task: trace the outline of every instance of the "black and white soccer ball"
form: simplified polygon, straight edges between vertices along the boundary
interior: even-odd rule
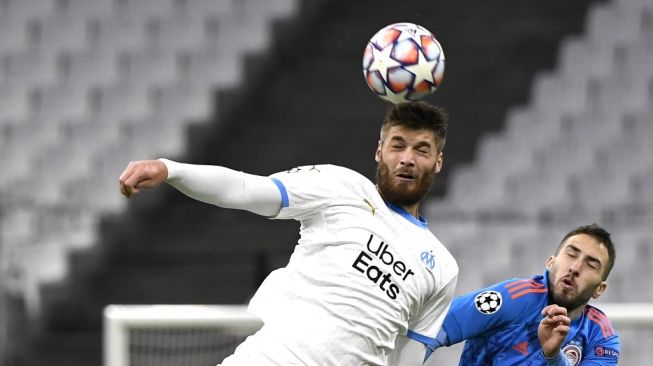
[[[484,291],[476,296],[474,300],[476,309],[483,314],[491,314],[497,312],[500,308],[502,304],[502,300],[501,293],[494,291]]]

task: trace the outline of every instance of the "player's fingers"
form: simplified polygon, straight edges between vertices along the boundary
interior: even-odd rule
[[[119,184],[120,188],[120,191],[125,197],[129,198],[130,196],[130,192],[125,184],[121,181]]]
[[[554,328],[554,332],[558,333],[559,334],[564,335],[568,334],[569,330],[570,327],[567,325],[560,325]]]
[[[121,177],[121,181],[126,185],[132,187],[136,184],[143,179],[143,172],[139,165],[133,165],[125,171]]]
[[[119,179],[121,181],[125,181],[137,170],[137,166],[136,162],[131,161],[123,171],[120,176]]]
[[[137,182],[137,183],[133,184],[135,189],[140,188],[151,188],[155,186],[154,181],[152,178],[148,178]]]
[[[555,304],[553,304],[545,307],[542,311],[542,315],[546,316],[551,315],[551,316],[556,315],[564,315],[568,314],[566,308],[559,306]]]
[[[541,312],[541,315],[545,316],[549,315],[549,311],[556,305],[549,305],[545,307],[544,307]]]
[[[561,315],[557,315],[555,316],[548,316],[541,321],[545,322],[547,324],[559,324],[566,325],[570,324],[570,320],[567,316]]]
[[[130,162],[129,164],[122,173],[119,178],[120,187],[121,193],[128,197],[131,193],[132,188],[133,184],[131,183],[130,178],[134,175],[135,171],[135,166],[134,162]]]
[[[132,169],[131,174],[127,176],[124,180],[124,184],[133,191],[135,187],[136,188],[148,188],[152,183],[143,183],[151,180],[152,178],[143,165],[135,165]]]

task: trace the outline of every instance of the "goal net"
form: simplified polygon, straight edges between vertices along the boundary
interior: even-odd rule
[[[196,305],[145,305],[141,306],[111,305],[104,309],[104,366],[200,366],[215,365],[231,354],[244,339],[258,330],[262,324],[259,319],[248,313],[245,306],[222,305],[218,306]]]
[[[110,305],[104,309],[104,366],[206,366],[215,365],[231,354],[244,339],[258,330],[262,325],[261,321],[246,311],[245,305]],[[653,304],[639,303],[601,303],[596,305],[606,313],[621,337],[621,350],[620,363],[627,365],[648,365],[653,356]],[[459,357],[460,347],[445,348],[436,352],[426,365],[456,364]]]

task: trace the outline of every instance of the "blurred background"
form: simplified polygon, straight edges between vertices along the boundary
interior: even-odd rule
[[[444,2],[411,0],[0,0],[0,365],[101,365],[102,309],[108,304],[244,304],[269,272],[286,264],[298,237],[295,221],[272,221],[244,212],[225,210],[191,200],[167,186],[126,201],[118,192],[118,176],[130,160],[164,157],[190,163],[223,165],[264,176],[302,164],[329,163],[350,167],[373,179],[376,166],[373,157],[381,121],[388,105],[369,90],[362,76],[362,53],[368,39],[385,25],[402,21],[418,23],[433,32],[443,46],[447,61],[443,85],[428,101],[445,107],[451,113],[444,168],[422,208],[431,228],[456,257],[460,266],[458,294],[513,277],[542,273],[546,259],[566,232],[578,225],[597,222],[613,233],[618,255],[606,294],[598,302],[653,302],[653,281],[648,280],[653,258],[653,0],[509,0]],[[653,330],[621,328],[623,365],[648,365],[653,354]],[[456,352],[442,352],[438,364],[455,364]]]

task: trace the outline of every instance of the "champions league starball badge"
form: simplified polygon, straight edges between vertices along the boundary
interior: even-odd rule
[[[486,291],[477,295],[474,300],[475,306],[477,310],[483,314],[489,315],[494,313],[499,310],[502,304],[502,300],[501,293],[494,291]]]

